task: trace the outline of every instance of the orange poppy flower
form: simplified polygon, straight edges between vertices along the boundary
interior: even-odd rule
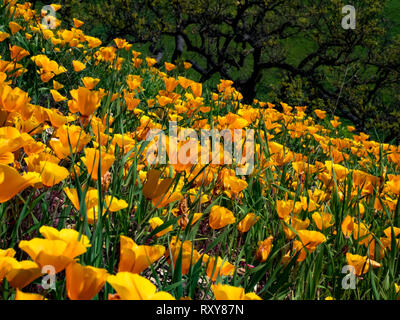
[[[225,261],[220,257],[210,257],[206,255],[203,258],[203,262],[207,264],[207,268],[206,273],[212,282],[215,282],[219,276],[226,276],[233,275],[235,269],[234,265],[233,265],[227,261]]]
[[[23,48],[16,45],[11,46],[11,45],[9,46],[11,59],[14,61],[19,61],[30,54],[28,51]]]
[[[4,164],[0,164],[0,203],[6,202],[12,198],[17,194],[26,188],[35,184],[41,182],[40,175],[36,173],[28,173],[21,176],[16,169]]]
[[[373,260],[367,258],[367,256],[361,256],[356,254],[352,254],[348,252],[347,254],[346,252],[346,258],[348,265],[351,265],[354,269],[355,275],[360,276],[368,272],[370,265],[375,268],[380,266],[382,265]]]
[[[258,221],[260,217],[257,217],[255,213],[249,213],[238,223],[237,228],[240,232],[245,233],[243,232],[248,232],[251,227]]]
[[[66,271],[66,286],[67,292],[69,299],[74,300],[90,300],[94,298],[104,285],[108,276],[107,270],[93,267],[91,266],[83,266],[76,262],[73,262],[67,266]]]
[[[79,61],[75,60],[72,61],[74,71],[77,72],[83,71],[86,67],[87,66],[83,63]]]
[[[165,63],[165,67],[167,71],[171,71],[175,69],[176,67],[175,65],[171,63],[165,62],[164,65]]]
[[[152,264],[161,258],[164,254],[166,250],[164,246],[158,245],[151,246],[145,245],[138,245],[130,238],[120,235],[120,259],[118,268],[118,272],[125,272],[140,273],[146,269]]]
[[[12,35],[13,35],[22,29],[24,28],[17,23],[13,21],[12,21],[10,22],[9,23],[9,27],[11,31]]]
[[[212,284],[211,287],[212,290],[216,300],[262,300],[259,296],[254,293],[249,293],[245,294],[245,292],[243,288],[228,285],[220,284]]]
[[[71,89],[70,93],[73,99],[68,101],[68,106],[72,114],[73,113],[80,112],[81,116],[87,117],[93,114],[100,105],[101,101],[100,92],[96,91],[92,91],[84,87],[79,87],[78,89],[72,90]]]
[[[216,205],[214,205],[211,209],[210,215],[209,218],[209,224],[212,229],[220,229],[224,227],[229,224],[232,224],[236,222],[236,219],[232,211],[231,211],[226,208]]]
[[[273,238],[271,235],[270,237],[269,237],[263,241],[258,242],[258,248],[256,252],[256,259],[260,261],[261,262],[265,262],[267,259],[272,249],[273,245],[272,246]]]

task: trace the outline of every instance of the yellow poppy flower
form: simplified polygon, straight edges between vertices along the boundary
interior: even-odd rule
[[[13,257],[9,256],[3,256],[5,257],[0,257],[0,284],[1,284],[4,277],[12,270],[13,264],[16,260]]]
[[[149,222],[150,225],[153,230],[163,224],[165,222],[158,217],[154,217],[150,219]],[[157,237],[160,237],[171,231],[172,231],[173,227],[171,224],[170,226],[161,231],[156,234]]]
[[[192,64],[188,62],[184,62],[184,66],[185,70],[187,70],[191,68],[192,66]]]
[[[58,4],[51,4],[52,8],[53,6],[54,11],[57,11],[61,9],[62,7],[62,5]]]
[[[21,26],[17,23],[13,21],[9,22],[9,27],[11,31],[12,35],[13,35],[22,29],[23,29],[22,26]]]
[[[157,96],[157,100],[161,107],[163,107],[167,105],[172,103],[174,101],[170,98],[165,96]]]
[[[84,87],[79,87],[78,89],[72,90],[71,89],[70,93],[73,99],[68,101],[68,105],[69,109],[72,113],[80,112],[81,116],[88,117],[93,114],[100,105],[101,101],[100,93],[97,91],[92,91]]]
[[[10,44],[9,48],[10,52],[10,56],[13,61],[19,61],[30,54],[27,50],[23,49],[23,48],[16,45],[11,46]]]
[[[91,266],[83,266],[76,262],[73,262],[67,266],[66,271],[66,286],[67,292],[69,299],[74,300],[90,300],[94,298],[104,285],[108,276],[107,270],[93,267]]]
[[[314,212],[312,216],[312,218],[314,221],[316,225],[319,230],[324,230],[335,224],[334,223],[333,216],[330,214],[325,212],[319,213],[321,212]]]
[[[50,90],[50,92],[55,102],[59,102],[67,100],[67,98],[66,97],[61,95],[58,91],[54,90]]]
[[[352,254],[348,252],[347,254],[346,252],[346,258],[348,265],[350,265],[355,268],[354,269],[356,275],[359,276],[368,272],[370,265],[375,268],[381,266],[380,264],[373,260],[367,258],[367,256],[361,256],[356,254]]]
[[[59,183],[63,180],[67,178],[69,175],[69,171],[65,168],[58,165],[52,162],[42,161],[40,161],[40,172],[41,178],[43,185],[48,186],[46,187],[51,187]]]
[[[165,62],[164,64],[167,71],[171,71],[177,67],[175,65],[171,63]]]
[[[85,87],[90,90],[93,90],[96,85],[100,82],[100,79],[96,78],[89,77],[85,77],[81,79]]]
[[[245,294],[245,292],[243,288],[228,285],[220,284],[212,284],[211,286],[214,296],[216,300],[262,300],[259,296],[254,293],[249,293]]]
[[[169,92],[173,92],[177,85],[178,85],[179,81],[172,77],[168,77],[163,79],[165,84],[166,90]]]
[[[85,145],[91,141],[91,136],[85,133],[85,132],[80,126],[68,125],[70,126],[64,125],[57,129],[55,136],[58,137],[50,139],[50,145],[56,154],[59,159],[63,159],[71,155],[71,149],[73,153],[81,151]]]
[[[180,240],[177,240],[176,236],[173,236],[170,242],[169,246],[170,250],[166,250],[165,256],[168,258],[168,263],[171,263],[170,258],[170,252],[171,250],[173,266],[176,266],[177,259],[182,249],[182,274],[184,275],[188,273],[191,266],[195,264],[200,258],[200,255],[198,251],[194,249],[192,241],[187,240],[182,243]]]
[[[190,86],[195,97],[201,97],[202,95],[202,83],[196,82],[192,81],[194,82],[191,82]]]
[[[267,259],[272,249],[273,245],[272,246],[273,238],[271,235],[270,237],[269,237],[263,241],[258,242],[258,248],[256,254],[256,258],[261,262],[265,262]]]
[[[85,253],[88,247],[91,247],[89,239],[86,235],[80,235],[78,231],[71,229],[66,229],[58,230],[52,227],[47,226],[43,226],[38,230],[44,238],[50,240],[60,240],[66,242],[67,246],[64,252],[64,254],[71,257],[75,257],[84,253]]]
[[[307,217],[304,221],[298,218],[290,216],[287,216],[283,219],[282,224],[283,228],[286,238],[289,240],[293,239],[296,235],[295,231],[307,229],[310,223],[310,221]]]
[[[10,248],[6,249],[0,249],[0,258],[5,257],[14,257],[16,253],[14,249],[13,248]]]
[[[118,272],[125,272],[140,273],[146,269],[152,264],[163,256],[165,252],[165,247],[160,245],[149,246],[145,245],[138,245],[131,239],[127,237],[120,235],[120,259],[119,263]]]
[[[148,66],[149,67],[151,67],[157,63],[157,60],[153,58],[147,57],[145,59]]]
[[[399,195],[400,193],[400,175],[396,175],[388,174],[389,181],[386,184],[391,192],[392,192],[397,195]]]
[[[214,205],[211,209],[211,211],[209,217],[209,224],[212,229],[219,229],[224,227],[229,224],[232,224],[236,222],[236,219],[232,211],[231,211],[226,208],[216,205]]]
[[[207,268],[206,273],[212,282],[216,281],[217,277],[222,276],[234,275],[233,274],[235,269],[234,265],[233,265],[227,261],[225,261],[220,257],[218,256],[217,258],[213,257],[205,257],[203,258],[203,262],[207,264]]]
[[[29,260],[21,261],[20,262],[15,260],[11,264],[11,269],[6,276],[7,280],[12,287],[21,289],[28,285],[33,281],[41,276],[42,274],[40,267],[34,262]]]
[[[326,117],[326,111],[321,110],[317,109],[315,110],[314,111],[314,112],[317,116],[318,118],[323,119]]]
[[[121,300],[175,300],[169,293],[161,291],[156,293],[156,286],[152,284],[149,280],[139,275],[128,272],[119,272],[115,275],[112,275],[107,278],[107,282],[116,290]]]
[[[57,62],[53,60],[50,60],[46,55],[42,54],[34,56],[30,58],[40,69],[41,67],[41,73],[47,74],[47,73],[51,75],[45,76],[51,78],[55,75],[58,75],[67,71],[66,70],[63,66],[59,66]],[[49,78],[47,81],[50,80]]]
[[[259,220],[259,217],[256,217],[255,213],[249,213],[238,223],[237,228],[240,232],[245,233],[243,232],[248,232],[251,227]]]
[[[297,231],[300,241],[296,240],[293,243],[293,250],[296,251],[300,251],[297,261],[302,261],[306,259],[307,254],[306,250],[311,254],[312,252],[316,250],[317,246],[326,241],[326,237],[321,233],[317,231],[301,230]]]
[[[100,172],[101,176],[100,178],[104,176],[106,172],[110,169],[115,160],[115,156],[102,150],[101,149],[100,153],[98,149],[90,148],[85,148],[84,152],[86,157],[82,157],[81,160],[84,163],[88,170],[88,172],[93,180],[97,180],[99,178],[98,175],[99,163],[101,166],[101,170]],[[100,157],[101,159],[101,165],[100,162]]]
[[[86,211],[88,223],[93,224],[98,220],[98,208],[99,198],[97,189],[89,188],[87,192],[85,197]],[[127,208],[128,206],[127,201],[121,200],[107,194],[104,198],[103,215],[106,211],[115,212]],[[63,189],[64,191],[75,207],[79,212],[80,208],[79,199],[77,189],[71,189],[67,187]]]
[[[338,164],[336,164],[331,161],[325,161],[325,166],[330,174],[332,174],[332,170],[334,172],[337,180],[339,181],[343,181],[349,173],[349,170],[345,167]]]
[[[8,112],[22,112],[27,109],[30,101],[28,94],[24,91],[17,87],[13,88],[7,85],[2,85],[4,86],[0,86],[0,108]]]
[[[16,292],[15,300],[48,300],[44,298],[45,297],[39,294],[29,293],[25,293],[17,289]]]
[[[172,185],[173,181],[173,178],[165,178],[160,181],[161,172],[160,170],[150,169],[147,174],[147,179],[144,185],[142,190],[143,194],[147,199],[152,200],[154,205],[160,208],[166,205],[171,202],[179,200],[182,198],[181,194],[178,192],[168,193],[168,191]]]
[[[330,121],[330,122],[333,128],[334,126],[335,130],[341,123],[342,122],[338,121],[338,118],[337,120],[335,116],[335,119]]]
[[[341,229],[343,234],[346,238],[349,238],[352,233],[354,229],[354,218],[348,215],[347,215],[343,221],[341,225]]]
[[[78,19],[74,18],[73,19],[73,23],[75,28],[80,28],[84,23],[84,22]]]
[[[4,32],[0,31],[0,42],[1,42],[10,37],[10,35],[6,32]]]
[[[0,203],[6,202],[12,198],[17,194],[26,188],[40,182],[41,180],[39,174],[35,173],[31,173],[25,174],[21,176],[16,169],[6,165],[0,163]]]
[[[87,66],[83,63],[79,61],[75,60],[72,61],[74,71],[77,72],[83,71],[86,67]]]
[[[294,206],[293,201],[294,200],[277,200],[276,203],[278,216],[282,219],[284,219],[289,216],[290,216],[292,211],[294,210],[294,214],[299,214],[302,208],[302,207],[301,203],[297,202],[296,202]]]
[[[74,257],[68,256],[64,254],[68,246],[67,242],[60,240],[52,240],[35,238],[29,241],[23,240],[19,243],[19,248],[24,251],[42,268],[45,266],[50,265],[54,267],[56,273],[64,270],[67,265],[72,262]]]

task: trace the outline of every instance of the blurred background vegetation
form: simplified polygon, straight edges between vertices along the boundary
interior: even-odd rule
[[[378,141],[400,143],[400,26],[400,0],[355,0],[351,3],[356,9],[356,30],[343,30],[341,23],[343,17],[342,8],[349,3],[337,0],[106,0],[81,1],[77,0],[62,0],[63,8],[59,11],[65,27],[72,27],[72,17],[85,21],[83,28],[86,33],[100,38],[104,45],[113,45],[113,39],[118,37],[130,40],[135,50],[156,58],[160,65],[166,60],[181,65],[184,60],[194,64],[188,76],[195,80],[205,82],[209,88],[214,88],[220,79],[231,79],[244,96],[244,102],[250,102],[255,98],[277,104],[282,101],[294,106],[308,106],[310,111],[317,108],[326,110],[356,127],[358,131],[365,131]],[[32,1],[37,9],[55,1]]]

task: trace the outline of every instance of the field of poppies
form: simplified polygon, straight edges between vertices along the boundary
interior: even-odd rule
[[[251,105],[242,104],[242,97],[229,80],[222,79],[216,88],[208,88],[186,77],[190,64],[163,64],[134,50],[134,45],[119,37],[107,45],[79,30],[84,22],[76,19],[70,27],[45,12],[35,12],[27,2],[0,0],[0,300],[84,300],[191,299],[195,300],[328,299],[395,299],[399,296],[400,176],[400,147],[369,140],[368,136],[326,111],[254,100]],[[224,138],[203,144],[198,138],[205,132],[224,132]],[[162,155],[161,141],[165,143],[164,161]],[[54,12],[61,6],[52,4]],[[175,136],[170,124],[175,124]]]

